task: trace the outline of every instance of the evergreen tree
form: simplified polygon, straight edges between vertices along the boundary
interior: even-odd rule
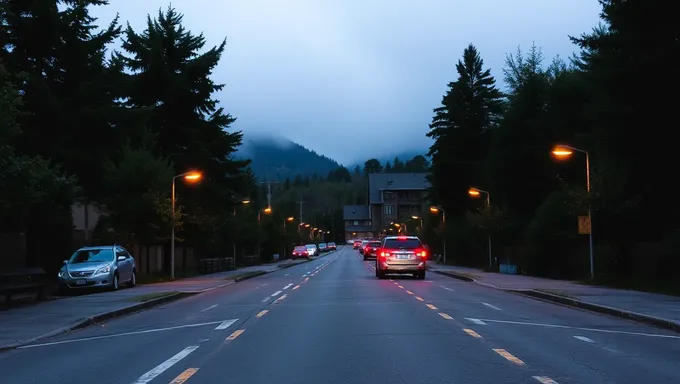
[[[405,171],[405,164],[397,157],[395,157],[393,161],[392,170],[392,171],[396,173],[400,173]]]
[[[384,167],[384,171],[385,173],[389,173],[393,172],[393,170],[391,162],[387,161]]]
[[[464,51],[462,60],[457,63],[456,67],[459,77],[455,82],[448,83],[450,88],[442,100],[442,105],[434,110],[435,113],[427,136],[435,139],[429,153],[432,157],[431,194],[433,200],[442,203],[450,216],[462,214],[468,203],[467,191],[470,185],[476,184],[475,171],[486,154],[486,139],[483,134],[496,126],[502,112],[501,93],[495,86],[495,80],[488,69],[484,70],[482,60],[476,48],[471,43]]]
[[[367,175],[371,173],[380,173],[383,171],[383,167],[379,160],[373,158],[368,160],[364,163],[364,167],[363,171],[365,175]]]

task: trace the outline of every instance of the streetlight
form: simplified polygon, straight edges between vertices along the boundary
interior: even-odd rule
[[[176,189],[176,185],[175,180],[178,178],[183,177],[186,182],[193,183],[197,183],[202,178],[202,174],[197,171],[190,171],[175,176],[172,178],[171,201],[171,213],[172,217],[171,222],[171,267],[171,279],[175,279],[175,227],[176,223],[175,221]]]
[[[471,197],[475,198],[480,197],[482,193],[486,196],[486,200],[487,206],[489,210],[489,216],[491,213],[490,192],[477,188],[471,187],[468,192]],[[492,254],[492,250],[490,229],[489,227],[488,242],[489,268],[493,268]]]
[[[423,217],[414,215],[410,217],[415,220],[419,220],[420,222],[420,231],[422,231],[423,227]]]
[[[442,214],[442,223],[444,228],[443,239],[443,260],[445,265],[446,263],[447,256],[446,251],[446,235],[445,231],[446,219],[445,210],[440,206],[430,206],[430,209],[429,207],[430,212],[434,214],[438,214],[440,211]]]
[[[565,159],[570,157],[575,151],[585,155],[586,175],[586,184],[588,197],[590,198],[591,194],[590,167],[589,152],[581,149],[566,145],[556,145],[552,151],[552,154],[559,159]],[[588,212],[589,238],[590,275],[592,281],[594,278],[594,245],[592,231],[592,219],[590,201],[588,201]]]

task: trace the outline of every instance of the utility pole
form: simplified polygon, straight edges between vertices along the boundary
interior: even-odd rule
[[[302,200],[298,201],[299,207],[299,217],[298,232],[301,232],[301,225],[304,221],[303,220],[303,206],[304,202],[305,201]]]
[[[276,181],[268,181],[260,183],[265,184],[267,185],[267,207],[271,207],[271,200],[272,196],[271,187],[272,184],[277,184],[280,182]]]

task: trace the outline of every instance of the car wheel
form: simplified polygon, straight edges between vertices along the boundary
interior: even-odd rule
[[[117,273],[115,274],[114,275],[113,280],[111,285],[111,289],[115,291],[117,291],[119,288],[119,278]]]
[[[368,260],[368,259],[365,255],[363,258],[364,261]]]
[[[129,287],[135,287],[136,285],[136,271],[133,270],[132,273],[131,278],[129,283]]]
[[[425,279],[426,273],[425,271],[422,271],[417,274],[417,279],[422,280],[424,280]]]

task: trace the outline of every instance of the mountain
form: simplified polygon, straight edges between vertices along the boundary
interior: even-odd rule
[[[288,177],[293,178],[297,175],[310,176],[315,173],[325,177],[330,171],[334,170],[340,166],[337,162],[290,140],[281,137],[258,135],[252,134],[244,134],[243,142],[235,154],[235,158],[249,158],[253,161],[250,166],[257,178],[262,179],[282,180]]]

